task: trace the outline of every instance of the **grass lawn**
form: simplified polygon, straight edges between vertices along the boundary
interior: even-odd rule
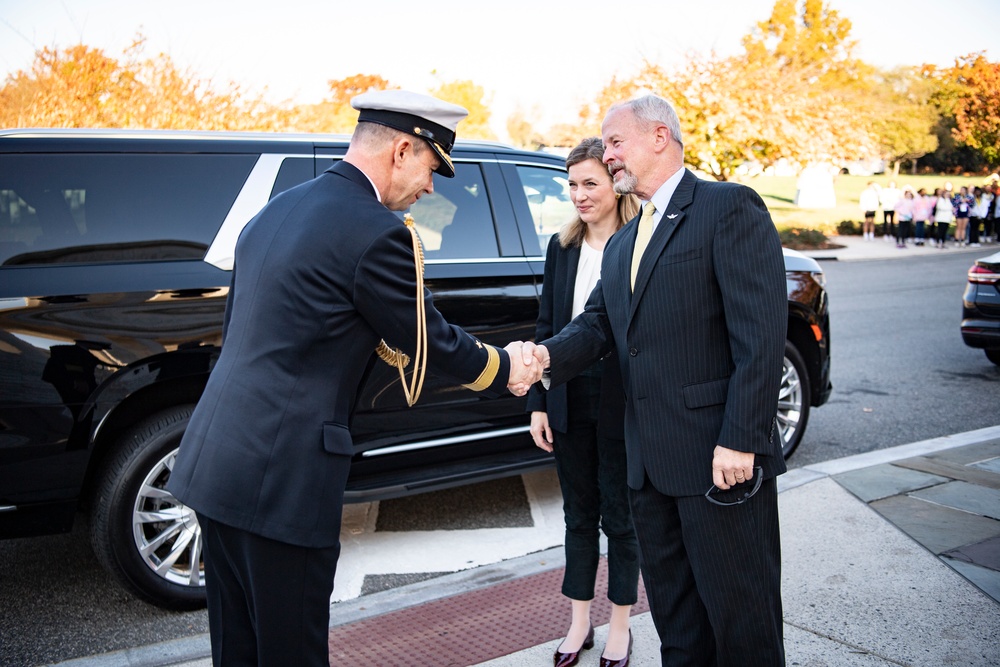
[[[776,226],[780,229],[795,227],[814,229],[828,236],[836,233],[838,222],[849,220],[859,223],[863,220],[863,213],[859,208],[859,196],[869,181],[873,181],[882,187],[886,187],[890,180],[894,180],[899,188],[909,183],[915,190],[924,187],[931,194],[935,188],[943,187],[946,181],[951,181],[956,192],[963,185],[971,187],[984,184],[983,176],[966,177],[945,175],[914,175],[902,174],[897,178],[887,175],[863,176],[840,175],[835,177],[834,184],[837,206],[830,209],[800,209],[794,205],[797,177],[759,176],[741,181],[758,192],[769,209]],[[875,221],[880,224],[882,217],[879,213]]]

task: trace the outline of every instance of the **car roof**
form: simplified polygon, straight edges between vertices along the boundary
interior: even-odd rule
[[[0,129],[0,150],[8,152],[35,152],[126,149],[157,144],[161,149],[180,152],[204,150],[217,151],[252,152],[264,150],[293,150],[297,152],[310,152],[314,148],[347,148],[351,135],[341,134],[179,130],[70,128],[17,128],[13,129]],[[496,141],[460,138],[456,141],[454,151],[465,151],[499,153],[512,155],[558,157],[551,154],[522,149]]]

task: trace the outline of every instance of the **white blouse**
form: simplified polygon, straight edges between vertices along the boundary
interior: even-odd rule
[[[571,316],[573,318],[582,313],[590,295],[600,278],[603,250],[595,250],[584,241],[581,245],[574,290],[574,295]]]

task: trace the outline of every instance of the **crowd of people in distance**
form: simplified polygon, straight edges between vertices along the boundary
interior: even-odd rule
[[[950,180],[929,194],[925,188],[914,189],[910,184],[898,189],[891,180],[886,188],[870,181],[859,197],[859,205],[865,216],[862,229],[865,240],[874,240],[876,236],[876,216],[881,209],[883,218],[881,233],[886,242],[895,241],[897,248],[906,248],[908,244],[923,246],[927,244],[944,249],[950,240],[957,246],[979,247],[984,243],[996,243],[1000,225],[1000,182],[994,181],[984,186],[961,186],[956,193]],[[954,232],[948,237],[953,224]]]

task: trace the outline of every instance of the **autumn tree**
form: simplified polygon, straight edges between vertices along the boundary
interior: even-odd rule
[[[435,97],[461,106],[469,110],[469,115],[458,125],[458,136],[462,138],[493,140],[497,139],[495,132],[490,127],[491,114],[489,107],[492,100],[487,96],[483,87],[476,84],[470,80],[459,80],[443,83],[429,94]]]
[[[62,127],[149,128],[232,130],[272,129],[285,123],[286,112],[266,103],[261,95],[251,95],[233,83],[219,90],[208,80],[197,79],[190,71],[180,69],[164,53],[152,58],[143,58],[144,39],[140,34],[118,59],[101,50],[80,44],[64,49],[44,48],[37,51],[30,69],[9,75],[0,89],[0,127]]]
[[[525,112],[522,108],[518,107],[508,117],[506,124],[507,133],[513,145],[523,148],[534,150],[546,145],[544,139],[534,128],[534,123],[530,120]]]
[[[862,64],[852,57],[852,53],[857,44],[850,38],[851,22],[820,0],[790,0],[777,0],[768,19],[759,23],[742,41],[747,61],[754,63],[771,62],[780,70],[798,77],[805,75],[813,80],[842,81]]]
[[[785,157],[801,164],[814,161],[846,161],[878,152],[862,84],[874,71],[852,56],[853,42],[849,40],[850,22],[819,0],[777,0],[770,16],[743,39],[744,54],[728,57],[690,53],[681,65],[671,69],[647,61],[635,76],[613,80],[599,95],[595,105],[581,112],[584,124],[599,126],[599,120],[614,102],[631,98],[645,91],[659,94],[672,102],[678,114],[684,139],[686,163],[724,181],[733,177],[738,167],[750,160],[768,166]]]
[[[821,161],[839,162],[877,155],[877,140],[871,129],[872,112],[867,94],[875,70],[854,56],[855,42],[850,38],[851,22],[821,0],[777,0],[768,19],[760,24],[742,40],[746,55],[729,59],[727,83],[737,86],[741,106],[749,105],[752,122],[760,128],[754,150],[768,161],[786,156],[801,163]]]
[[[116,59],[106,56],[103,51],[79,44],[62,51],[46,48],[37,51],[30,71],[19,71],[8,76],[0,93],[0,127],[122,127],[124,106],[136,96],[135,72],[125,72]]]
[[[658,69],[647,62],[637,76],[621,78],[615,76],[599,93],[594,101],[580,108],[577,122],[571,125],[580,137],[591,136],[600,136],[603,119],[610,107],[616,103],[636,97],[644,87],[647,91],[658,92],[655,88],[650,87],[649,74],[651,70]]]
[[[908,159],[915,169],[917,159],[938,149],[938,140],[934,130],[942,116],[932,101],[939,87],[937,82],[922,75],[920,69],[903,67],[880,73],[873,80],[869,98],[872,109],[873,130],[877,137],[881,156],[892,164],[892,175],[898,176],[901,162]]]
[[[953,134],[957,141],[980,153],[987,163],[992,167],[1000,166],[1000,63],[987,61],[983,53],[975,53],[959,58],[949,73],[951,80],[958,86],[959,92],[952,109],[955,122]]]
[[[351,107],[350,102],[353,97],[367,92],[399,88],[380,76],[360,73],[341,79],[328,81],[329,95],[317,104],[298,105],[292,110],[289,128],[296,131],[343,134],[352,132],[357,123],[359,113]]]
[[[585,137],[601,136],[601,126],[603,119],[611,105],[634,97],[642,87],[639,83],[641,76],[621,78],[616,76],[601,90],[593,101],[579,107],[577,118],[553,125],[541,136],[541,145],[550,147],[573,148]]]

